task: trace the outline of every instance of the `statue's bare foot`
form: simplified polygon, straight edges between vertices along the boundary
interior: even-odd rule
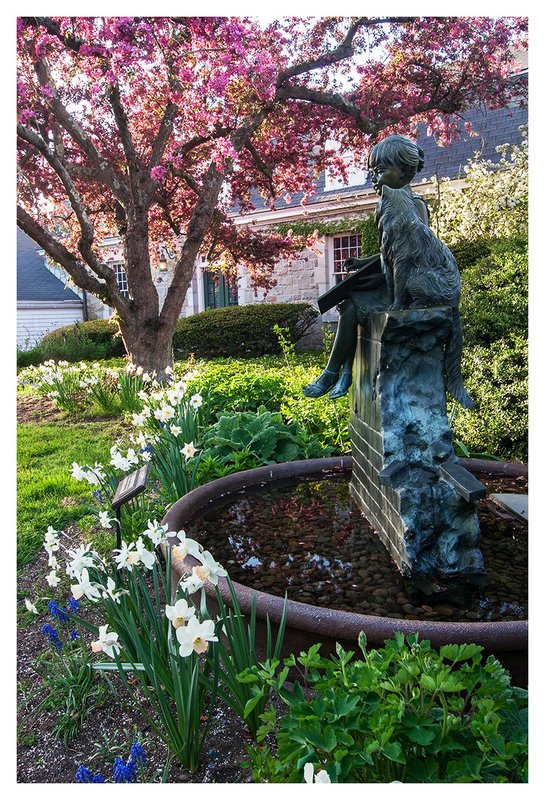
[[[325,369],[315,381],[303,387],[302,390],[303,394],[312,398],[317,398],[323,396],[333,388],[337,382],[340,373]]]
[[[347,394],[352,382],[352,370],[342,370],[339,378],[329,396],[332,401]]]

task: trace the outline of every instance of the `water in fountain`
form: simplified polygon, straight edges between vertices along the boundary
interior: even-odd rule
[[[527,525],[510,515],[500,512],[489,498],[480,504],[481,544],[487,572],[479,583],[456,580],[423,583],[402,577],[376,535],[349,498],[346,479],[321,481],[303,481],[294,486],[263,493],[246,493],[237,500],[202,517],[188,534],[200,540],[228,570],[232,579],[253,588],[280,596],[287,592],[289,599],[319,606],[394,618],[453,621],[514,620],[527,618]]]

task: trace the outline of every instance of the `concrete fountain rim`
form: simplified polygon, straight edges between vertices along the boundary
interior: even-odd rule
[[[397,630],[405,634],[418,632],[421,639],[428,639],[434,647],[450,643],[472,642],[497,652],[527,649],[528,631],[528,620],[505,621],[453,622],[408,620],[368,615],[316,606],[288,599],[287,625],[323,637],[356,640],[360,631],[364,631],[369,641],[376,643],[392,637]],[[324,479],[351,472],[352,458],[348,456],[326,458],[302,460],[267,466],[232,474],[208,483],[194,489],[171,506],[163,520],[170,530],[180,530],[217,502],[225,503],[229,496],[244,490],[293,484],[302,478]],[[278,623],[282,614],[284,602],[283,598],[232,582],[242,611],[248,614],[254,596],[258,616],[269,616],[271,623]],[[469,471],[486,472],[491,475],[528,476],[528,465],[509,462],[500,462],[477,459],[458,459]],[[191,555],[182,560],[173,553],[173,571],[178,579],[198,563]],[[229,603],[229,590],[225,579],[220,579],[219,588],[224,602]],[[215,597],[215,587],[207,583],[205,589],[210,598]],[[173,536],[167,546],[175,546],[179,541]]]

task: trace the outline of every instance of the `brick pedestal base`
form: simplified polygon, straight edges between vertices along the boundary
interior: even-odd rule
[[[375,315],[365,329],[360,328],[351,399],[350,431],[354,464],[350,491],[365,516],[374,527],[391,556],[405,575],[434,577],[457,575],[464,576],[482,572],[484,567],[479,546],[479,528],[475,502],[486,493],[484,487],[458,464],[452,446],[452,435],[446,414],[444,371],[444,345],[451,328],[451,311],[448,307],[402,311]]]

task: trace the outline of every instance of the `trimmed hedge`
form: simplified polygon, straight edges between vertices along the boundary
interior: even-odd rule
[[[33,348],[27,351],[17,351],[17,364],[19,368],[32,365],[36,365],[50,359],[74,362],[85,360],[92,361],[125,356],[125,348],[121,337],[115,336],[116,328],[109,320],[92,320],[84,322],[79,322],[58,328],[46,334],[40,342]]]
[[[200,358],[233,357],[252,357],[281,353],[281,348],[273,329],[275,325],[289,329],[289,337],[293,343],[299,340],[318,316],[317,308],[305,303],[259,304],[227,307],[209,310],[179,320],[174,335],[173,346],[176,359],[186,357],[191,353]]]

